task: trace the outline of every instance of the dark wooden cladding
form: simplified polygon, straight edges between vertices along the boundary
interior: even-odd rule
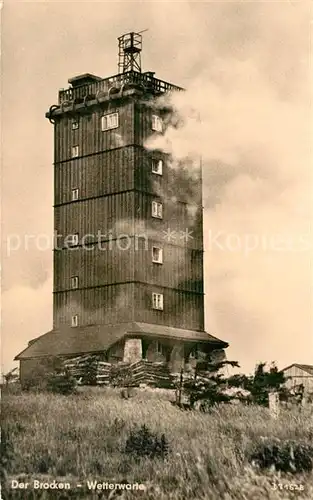
[[[154,181],[164,182],[164,174],[161,176],[152,173],[152,167],[151,162],[153,157],[166,161],[167,155],[163,154],[159,152],[154,155],[140,146],[136,146],[134,150],[134,182],[137,190],[153,193],[154,192]]]
[[[134,310],[134,283],[125,283],[125,284],[89,289],[68,291],[64,292],[54,293],[54,328],[58,328],[71,325],[71,319],[73,315],[78,315],[78,325],[107,324],[132,321]]]
[[[119,236],[124,233],[128,235],[133,232],[134,202],[134,192],[127,192],[118,194],[101,197],[55,207],[55,228],[58,232],[58,248],[64,247],[64,240],[67,235],[78,233],[79,241],[84,238],[84,243],[91,243],[97,241],[98,233],[102,235],[100,239],[106,239]]]
[[[76,116],[74,115],[65,114],[56,120],[55,127],[55,163],[66,161],[72,159],[72,147],[76,145],[79,146],[79,157],[130,145],[134,144],[134,106],[133,102],[122,99],[119,101],[113,100],[100,107],[95,109],[91,112],[87,111]],[[113,129],[104,131],[101,130],[101,119],[104,114],[116,112],[119,114],[119,126]],[[72,123],[73,119],[79,119],[79,126],[77,130],[72,130]]]
[[[152,115],[156,114],[161,116],[159,111],[155,110],[152,102],[140,100],[135,103],[134,133],[134,141],[136,145],[142,146],[146,146],[146,141],[155,135],[160,133],[153,131],[152,126]]]
[[[81,199],[95,197],[118,192],[134,189],[134,147],[130,146],[123,148],[102,152],[97,154],[61,163],[55,165],[55,204],[67,203],[72,201],[72,189],[79,188],[79,199],[76,203]]]
[[[134,254],[134,258],[135,280],[153,284],[160,286],[173,288],[203,294],[203,256],[202,251],[197,251],[184,247],[152,240],[145,241],[138,238]],[[156,263],[152,261],[152,249],[154,246],[162,248],[163,254],[163,263]]]
[[[155,285],[136,283],[126,283],[118,285],[79,290],[54,293],[54,328],[59,328],[66,325],[70,325],[72,316],[78,315],[78,325],[107,324],[112,324],[121,322],[136,321],[166,325],[194,330],[203,330],[203,295],[192,294],[188,292],[159,287]],[[152,293],[162,293],[164,297],[164,310],[162,311],[152,309]]]
[[[154,110],[152,101],[138,100],[138,94],[88,106],[76,116],[64,113],[55,117],[55,228],[57,232],[57,248],[54,253],[54,328],[70,325],[72,316],[78,314],[78,325],[109,324],[130,321],[139,321],[195,330],[204,330],[202,202],[200,161],[189,159],[177,162],[167,153],[146,149],[146,141],[152,134],[152,113],[163,115],[161,110]],[[104,113],[119,112],[119,128],[106,131],[101,131],[101,118]],[[163,294],[164,311],[152,310],[152,296],[153,292]],[[163,250],[163,264],[152,262],[152,246],[160,246]],[[65,248],[64,237],[78,233],[78,247],[73,249]],[[162,219],[152,217],[152,201],[159,201],[164,209]],[[152,158],[163,160],[162,176],[152,172]],[[72,148],[79,145],[79,158],[71,159]],[[71,279],[74,275],[78,277],[78,288],[73,291]],[[80,119],[78,129],[72,130],[73,117]],[[78,200],[72,200],[72,189],[78,189]]]
[[[160,286],[176,288],[197,293],[203,293],[203,272],[202,251],[198,251],[152,240],[133,237],[135,238],[122,238],[104,243],[100,246],[90,246],[89,249],[79,247],[71,249],[54,251],[54,264],[58,271],[55,277],[54,291],[63,291],[71,288],[71,277],[77,276],[79,281],[78,288],[93,287],[128,281],[134,281],[152,283]],[[161,247],[163,251],[163,264],[152,262],[152,250],[154,246]]]
[[[54,253],[54,264],[58,271],[55,276],[54,287],[54,292],[62,291],[71,289],[71,277],[78,276],[78,287],[81,288],[101,286],[116,283],[134,281],[134,247],[133,240],[121,239],[118,241],[114,241],[87,249],[79,248],[56,251]]]
[[[55,207],[55,228],[58,232],[58,248],[64,247],[64,239],[69,235],[78,233],[79,242],[84,237],[84,243],[90,243],[98,241],[98,233],[102,239],[119,237],[123,234],[130,235],[144,235],[149,238],[153,238],[163,242],[167,237],[167,232],[170,231],[170,238],[172,243],[196,249],[202,249],[202,242],[198,235],[197,214],[189,213],[185,204],[167,202],[163,204],[163,219],[152,218],[152,200],[162,201],[161,198],[151,195],[144,195],[140,193],[129,192],[123,193],[101,197]]]
[[[136,283],[135,288],[135,321],[139,321],[167,325],[194,330],[204,330],[204,314],[203,295],[192,294],[192,293],[159,287],[155,285],[145,285]],[[164,298],[164,307],[163,311],[156,310],[152,309],[152,293],[162,293]]]
[[[138,222],[145,221],[145,230],[147,235],[152,238],[162,241],[166,238],[166,233],[168,233],[172,243],[179,245],[185,245],[191,248],[199,249],[203,249],[202,234],[202,211],[199,207],[191,208],[186,204],[180,203],[175,200],[164,199],[160,196],[135,192],[135,216]],[[163,210],[162,219],[152,217],[152,201],[157,201],[162,203]],[[190,237],[185,236],[190,234]]]
[[[136,189],[145,192],[160,194],[163,198],[172,199],[188,204],[201,206],[202,202],[201,170],[199,162],[189,160],[179,161],[174,161],[169,154],[163,153],[159,151],[149,151],[138,146],[135,150],[134,163],[135,169],[134,173]],[[163,160],[163,171],[161,176],[152,172],[152,159],[159,159]]]

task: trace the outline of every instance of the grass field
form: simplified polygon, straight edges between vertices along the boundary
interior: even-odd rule
[[[223,407],[208,414],[178,410],[170,403],[164,394],[140,391],[130,400],[122,400],[119,392],[112,389],[100,389],[69,397],[44,394],[4,394],[2,400],[2,428],[6,443],[7,471],[6,485],[13,479],[69,480],[75,486],[67,495],[51,491],[34,494],[26,491],[14,492],[3,488],[4,498],[93,498],[93,493],[85,487],[87,479],[116,482],[141,483],[145,485],[145,491],[124,492],[118,497],[109,491],[102,492],[104,498],[127,498],[188,500],[193,498],[210,500],[235,499],[261,500],[266,499],[313,499],[313,474],[282,475],[272,470],[265,473],[257,470],[249,464],[249,458],[255,446],[267,437],[313,442],[313,418],[309,411],[283,412],[277,421],[270,418],[267,408],[235,406]],[[135,459],[124,453],[126,439],[135,424],[145,424],[153,431],[159,434],[164,433],[169,442],[170,452],[166,459]],[[82,488],[76,489],[77,480],[82,483]],[[298,485],[298,490],[290,491],[292,485]]]

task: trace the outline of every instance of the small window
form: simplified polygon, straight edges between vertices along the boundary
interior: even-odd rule
[[[162,207],[162,203],[154,201],[152,201],[152,217],[158,218],[162,219],[162,211],[163,213]]]
[[[162,175],[163,169],[163,160],[161,159],[157,159],[153,158],[152,161],[152,172],[159,175]]]
[[[72,190],[72,201],[74,201],[78,200],[79,194],[79,189],[77,188],[73,189]]]
[[[72,315],[71,322],[71,326],[73,327],[77,327],[78,325],[78,315],[74,315],[73,317]]]
[[[118,127],[118,113],[113,113],[102,116],[101,122],[101,126],[103,132],[104,131],[116,128]]]
[[[71,288],[73,289],[77,289],[78,287],[78,276],[74,276],[72,277],[71,278]]]
[[[161,342],[157,341],[156,350],[158,354],[164,354],[165,349],[164,348],[164,347]]]
[[[72,158],[78,157],[79,155],[79,147],[80,146],[76,145],[72,147]]]
[[[152,126],[151,124],[152,130],[159,132],[162,132],[163,130],[163,122],[161,118],[157,115],[152,115]]]
[[[79,128],[79,123],[78,119],[73,119],[72,122],[72,130],[75,130]]]
[[[68,235],[65,239],[65,245],[69,247],[77,246],[78,244],[78,233],[70,235]]]
[[[152,296],[152,305],[153,309],[163,310],[163,294],[155,293],[153,293]]]
[[[156,246],[152,247],[152,260],[154,263],[158,263],[162,264],[163,262],[163,249],[159,247],[154,247]]]

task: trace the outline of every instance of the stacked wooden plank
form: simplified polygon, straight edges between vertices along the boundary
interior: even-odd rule
[[[96,381],[97,385],[109,385],[110,383],[110,377],[112,365],[109,363],[104,361],[98,360],[97,363]]]
[[[64,360],[64,366],[68,369],[72,376],[78,379],[82,377],[83,377],[86,367],[89,366],[90,362],[93,362],[91,355],[83,355],[72,358],[71,358]]]
[[[134,385],[133,382],[131,375],[130,369],[130,365],[131,364],[123,362],[111,365],[110,376],[110,385],[114,387],[123,387],[127,386],[129,387]]]
[[[154,387],[165,388],[172,388],[173,386],[172,377],[165,363],[150,362],[145,360],[141,360],[131,364],[122,363],[112,366],[111,371],[111,376],[110,381],[111,385],[120,387],[125,386],[137,387],[143,384]]]
[[[173,379],[165,363],[153,362],[145,360],[141,360],[132,364],[126,363],[111,364],[105,361],[103,355],[89,355],[91,354],[68,359],[64,361],[64,365],[81,385],[109,385],[119,387],[131,386],[136,387],[143,384],[154,387],[165,388],[173,388]]]
[[[145,360],[141,360],[129,366],[130,375],[134,384],[135,385],[139,386],[140,384],[144,384],[155,387],[171,388],[173,386],[172,382],[172,378],[167,367],[165,363],[151,362]]]
[[[103,359],[104,355],[96,355],[88,354],[65,360],[64,365],[80,384],[93,385],[109,384],[109,380],[110,374],[111,364],[104,361]]]

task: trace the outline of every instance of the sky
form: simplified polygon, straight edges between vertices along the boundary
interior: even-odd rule
[[[258,361],[276,361],[281,368],[294,362],[313,363],[312,273],[312,190],[310,137],[312,122],[311,106],[310,19],[309,1],[175,2],[20,2],[8,0],[2,10],[2,362],[4,372],[13,366],[13,357],[27,346],[27,341],[52,328],[52,251],[38,247],[37,241],[53,232],[53,128],[44,115],[51,105],[56,103],[58,89],[67,87],[68,78],[87,72],[106,77],[117,73],[117,37],[126,32],[144,30],[142,62],[144,71],[156,71],[156,77],[187,88],[187,92],[176,97],[173,103],[186,124],[179,130],[169,128],[159,146],[178,157],[201,154],[203,163],[203,186],[205,250],[206,331],[229,342],[228,359],[239,361],[243,372],[251,371]],[[200,121],[194,119],[194,109],[200,114]]]

